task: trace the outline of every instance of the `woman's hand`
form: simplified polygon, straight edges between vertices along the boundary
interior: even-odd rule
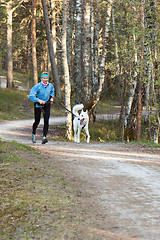
[[[53,104],[53,102],[54,98],[52,97],[51,96],[50,103]]]
[[[43,105],[45,104],[45,101],[41,100],[42,99],[38,99],[38,102]]]

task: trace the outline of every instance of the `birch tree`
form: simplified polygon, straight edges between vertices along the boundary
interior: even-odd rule
[[[90,85],[91,87],[94,80],[94,66],[93,68],[94,64],[94,13],[93,0],[90,0],[90,70],[89,68],[90,76]],[[93,91],[90,86],[91,91],[90,94],[92,97],[93,95]]]
[[[155,87],[154,77],[153,74],[154,74],[152,70],[152,88],[154,100],[156,112],[155,117],[156,118],[154,130],[154,139],[153,137],[154,143],[158,144],[158,140],[160,128],[160,118],[159,114],[160,108],[158,105],[156,94]],[[153,65],[152,66],[153,68]]]
[[[148,77],[147,82],[145,88],[146,92],[145,96],[146,96],[145,102],[146,106],[145,117],[145,122],[146,124],[149,119],[149,108],[150,92],[150,88],[152,76],[152,65],[150,59],[148,59],[147,62],[147,79]],[[147,49],[148,54],[149,53],[149,49]]]
[[[119,59],[118,52],[118,46],[116,34],[115,22],[114,11],[114,7],[112,7],[112,17],[113,31],[114,41],[115,51],[116,65],[117,75],[121,74],[120,73]]]
[[[101,58],[100,64],[99,69],[100,67],[99,74],[99,86],[96,95],[93,97],[92,102],[93,100],[92,105],[90,109],[91,110],[95,107],[100,98],[103,86],[104,80],[105,75],[104,74],[105,63],[107,51],[107,42],[109,35],[109,28],[111,21],[111,15],[113,0],[111,0],[109,1],[108,2],[106,16],[105,24],[104,35],[103,42],[103,46]]]
[[[91,44],[90,46],[91,41],[90,34],[91,36],[90,29],[91,29],[90,26],[90,0],[82,0],[83,9],[83,13],[82,34],[82,79],[83,97],[83,101],[85,105],[88,101],[90,97],[90,58],[90,54]]]
[[[13,66],[12,49],[12,15],[13,11],[12,6],[12,0],[11,0],[7,2],[6,3],[7,20],[7,87],[9,88],[13,87]]]
[[[71,112],[71,87],[69,77],[69,72],[67,56],[67,0],[63,0],[63,11],[62,28],[62,58],[63,62],[64,76],[65,96],[65,104],[66,108],[70,110]],[[67,111],[67,137],[70,141],[72,137],[72,117],[71,113]]]
[[[95,12],[96,20],[95,32],[94,39],[94,75],[92,83],[92,97],[94,97],[98,89],[98,74],[99,60],[98,62],[99,56],[99,41],[100,35],[99,37],[100,33],[100,11],[99,0],[97,0],[96,3],[96,8]]]
[[[37,61],[36,46],[36,0],[32,0],[32,22],[31,26],[32,40],[32,62],[33,78],[33,85],[36,85],[38,82],[38,78],[37,65]]]
[[[53,49],[55,57],[55,61],[57,62],[56,57],[57,48],[56,33],[56,5],[55,0],[51,0],[51,28],[53,43]]]
[[[82,32],[82,0],[76,0],[76,12],[75,29],[75,46],[74,50],[75,54],[74,60],[75,72],[75,101],[76,103],[80,103],[81,102],[83,98],[82,97],[82,87],[81,83],[82,75],[81,60],[82,62],[81,50]]]
[[[73,56],[74,48],[74,35],[75,13],[75,0],[70,0],[69,5],[68,15],[67,28],[67,55],[69,68],[70,82],[73,89],[74,89],[74,54]]]
[[[109,28],[111,21],[111,15],[113,0],[112,0],[108,1],[108,3],[106,17],[105,25],[104,36],[103,46],[101,60],[100,64],[99,79],[99,88],[97,92],[97,99],[99,102],[99,99],[101,94],[104,81],[104,72],[105,62],[107,51],[107,42],[109,35]]]
[[[129,95],[126,107],[126,111],[124,119],[124,127],[127,128],[128,120],[130,114],[133,101],[134,97],[135,97],[135,93],[137,86],[137,74],[138,76],[136,69],[134,69],[134,75],[131,82],[130,87]],[[134,28],[133,30],[133,41],[134,57],[134,61],[136,67],[137,65],[137,52],[136,48],[135,35]]]
[[[143,75],[143,71],[144,55],[144,42],[145,38],[144,33],[145,27],[144,23],[145,13],[145,0],[141,0],[141,23],[142,35],[141,40],[142,38],[141,47],[141,51],[140,68],[140,76],[138,86],[138,97],[137,114],[137,127],[136,136],[136,140],[139,141],[141,137],[141,126],[142,110],[142,91]]]

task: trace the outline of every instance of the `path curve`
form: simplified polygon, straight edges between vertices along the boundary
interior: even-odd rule
[[[160,153],[146,152],[145,148],[140,148],[137,144],[113,143],[99,143],[91,142],[90,144],[84,143],[77,144],[73,142],[59,142],[51,141],[44,145],[41,144],[41,139],[39,138],[36,144],[32,144],[28,132],[34,120],[23,120],[21,121],[7,121],[0,124],[0,137],[10,140],[15,140],[20,143],[28,144],[38,149],[44,154],[50,155],[50,164],[53,168],[57,164],[59,168],[63,170],[65,176],[77,190],[79,195],[80,201],[84,202],[90,214],[94,219],[95,224],[91,231],[99,232],[105,237],[102,239],[139,239],[156,240],[160,239]],[[66,119],[62,117],[58,118],[51,118],[50,124],[65,123]]]

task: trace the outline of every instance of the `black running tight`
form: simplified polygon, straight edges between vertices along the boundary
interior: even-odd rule
[[[45,115],[43,112],[44,121],[43,132],[43,136],[47,137],[46,136],[48,131],[49,124],[50,110],[50,106],[44,106]],[[32,131],[33,134],[36,134],[36,130],[40,122],[41,116],[41,109],[39,108],[34,107],[34,111],[35,121],[33,124]]]

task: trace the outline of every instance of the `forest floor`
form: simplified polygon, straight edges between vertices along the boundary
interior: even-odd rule
[[[75,213],[73,208],[72,217],[78,223],[74,229],[74,234],[69,233],[70,229],[66,224],[66,231],[63,237],[53,238],[53,228],[42,228],[45,223],[56,217],[50,210],[50,206],[45,205],[45,215],[38,218],[39,236],[34,236],[26,239],[74,239],[89,240],[94,239],[99,240],[110,239],[114,240],[133,239],[141,239],[156,240],[160,239],[160,149],[153,150],[145,145],[140,145],[136,143],[124,143],[116,142],[102,143],[92,142],[88,144],[84,142],[77,144],[73,142],[51,141],[44,145],[41,144],[42,126],[40,124],[37,136],[37,144],[31,144],[31,126],[34,120],[20,120],[18,121],[6,121],[0,122],[0,135],[3,139],[12,140],[28,145],[41,152],[46,165],[50,166],[50,170],[60,171],[72,192],[76,192],[76,200],[83,210]],[[65,118],[61,117],[57,118],[51,118],[50,125],[61,124],[65,123]],[[51,184],[51,176],[44,179],[46,188]],[[57,132],[49,131],[48,138]],[[40,161],[36,163],[43,168],[44,163]],[[77,218],[82,220],[79,224]],[[41,191],[42,197],[43,199],[43,191]]]

